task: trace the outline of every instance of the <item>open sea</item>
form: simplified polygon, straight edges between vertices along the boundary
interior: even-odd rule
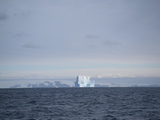
[[[160,120],[160,88],[152,88],[146,87],[136,88],[124,88],[120,87],[110,88],[105,88],[34,88],[30,88],[22,89],[23,88],[16,89],[0,89],[0,120]]]

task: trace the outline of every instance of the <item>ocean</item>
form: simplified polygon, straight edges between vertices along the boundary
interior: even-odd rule
[[[0,89],[0,120],[156,120],[160,119],[160,88],[139,87],[135,88],[129,87],[107,87],[105,88],[30,88],[22,89],[24,88],[14,89]]]

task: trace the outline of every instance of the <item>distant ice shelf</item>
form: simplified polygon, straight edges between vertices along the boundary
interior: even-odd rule
[[[90,80],[90,77],[86,76],[77,76],[75,83],[75,87],[95,87],[95,85],[93,84],[95,84],[94,80]]]

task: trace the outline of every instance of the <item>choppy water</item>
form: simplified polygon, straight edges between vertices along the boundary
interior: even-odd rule
[[[56,88],[50,89],[52,88],[35,89],[0,89],[0,120],[12,120],[10,119],[19,120],[77,120],[119,120],[124,119],[143,120],[151,119],[155,120],[160,119],[160,88]]]

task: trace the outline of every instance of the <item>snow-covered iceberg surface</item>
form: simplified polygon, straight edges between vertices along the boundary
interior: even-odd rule
[[[90,77],[86,76],[77,76],[75,83],[75,87],[95,87],[95,85],[93,84],[95,84],[94,80],[90,80]]]

